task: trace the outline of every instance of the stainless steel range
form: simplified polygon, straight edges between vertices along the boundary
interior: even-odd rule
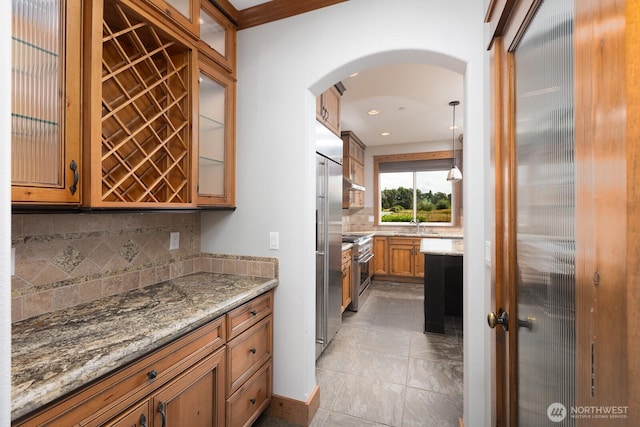
[[[353,243],[352,252],[352,270],[351,303],[347,308],[352,311],[358,311],[366,299],[368,292],[366,292],[371,282],[372,272],[372,260],[374,256],[372,251],[373,245],[373,234],[346,234],[341,237],[343,242]]]

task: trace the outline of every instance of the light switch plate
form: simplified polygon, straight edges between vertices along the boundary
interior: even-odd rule
[[[175,250],[179,249],[179,232],[172,232],[170,233],[169,250]]]
[[[274,250],[280,249],[279,248],[279,232],[269,232],[269,249]]]
[[[485,265],[489,267],[491,267],[492,259],[492,248],[491,241],[485,241],[485,248],[484,252]]]

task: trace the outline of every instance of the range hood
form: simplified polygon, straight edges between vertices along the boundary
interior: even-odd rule
[[[343,176],[343,189],[347,191],[365,191],[365,187],[357,184],[348,178]]]

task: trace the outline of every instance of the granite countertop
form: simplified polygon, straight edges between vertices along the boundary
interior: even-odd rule
[[[12,419],[22,416],[53,400],[78,388],[150,352],[265,292],[278,285],[276,279],[213,273],[197,273],[160,283],[14,323],[12,329]]]
[[[421,239],[420,252],[425,254],[440,255],[462,256],[464,251],[464,239],[431,238]]]
[[[458,239],[462,239],[463,235],[459,233],[435,232],[427,232],[421,231],[420,233],[407,231],[373,230],[375,231],[363,231],[345,232],[345,234],[371,234],[375,236],[392,237],[404,237],[427,238],[435,238]]]

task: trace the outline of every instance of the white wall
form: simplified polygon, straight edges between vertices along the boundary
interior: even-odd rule
[[[10,185],[11,155],[11,146],[8,142],[11,137],[11,124],[10,120],[11,96],[6,84],[11,78],[11,45],[10,41],[11,25],[11,2],[4,1],[0,3],[0,81],[5,85],[0,98],[0,151],[0,427],[8,427],[10,423],[10,364],[11,332],[10,328],[11,320],[11,299],[10,256],[11,234],[11,196]]]
[[[314,97],[332,84],[353,72],[384,64],[403,62],[429,63],[446,67],[464,75],[465,125],[464,178],[463,183],[466,213],[464,220],[465,240],[465,321],[465,414],[465,424],[469,426],[489,425],[491,408],[485,318],[489,305],[486,299],[487,282],[483,262],[485,215],[484,159],[486,140],[485,119],[485,72],[483,37],[483,5],[476,0],[437,1],[433,0],[350,0],[324,9],[238,32],[237,154],[237,210],[233,212],[207,212],[202,214],[202,247],[204,251],[278,257],[280,261],[280,284],[276,291],[275,313],[274,393],[302,401],[307,400],[315,385],[314,365],[315,315],[314,211],[315,207],[314,126]],[[280,232],[280,250],[268,250],[268,234],[271,230]]]

